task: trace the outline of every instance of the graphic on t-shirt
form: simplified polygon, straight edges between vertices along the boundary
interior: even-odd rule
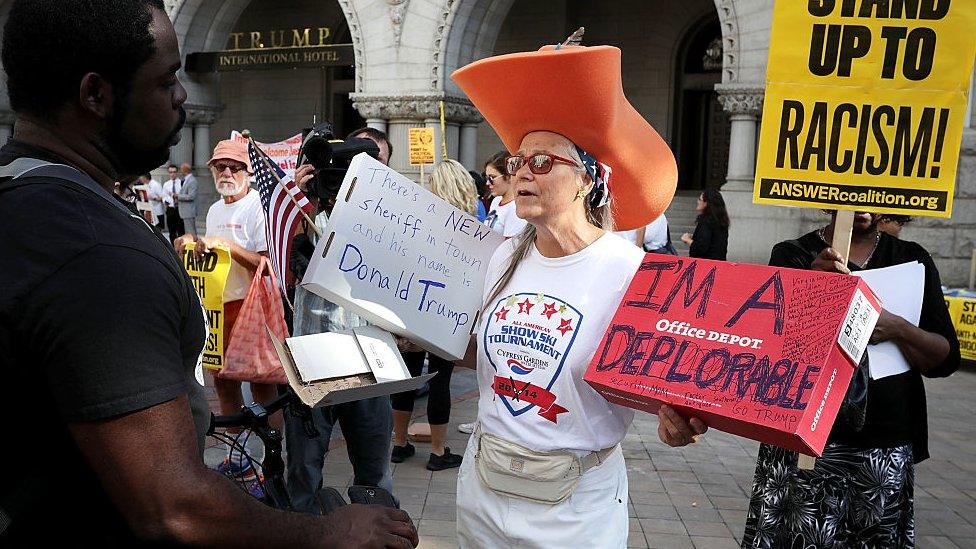
[[[573,306],[558,298],[544,294],[520,293],[501,298],[486,317],[482,348],[495,371],[493,390],[513,416],[518,416],[538,406],[538,415],[556,424],[558,414],[568,411],[557,403],[558,395],[551,391],[563,370],[563,366],[575,340],[583,315]]]

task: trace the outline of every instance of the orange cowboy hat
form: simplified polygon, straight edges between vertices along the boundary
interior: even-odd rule
[[[624,95],[621,76],[621,51],[615,46],[545,46],[537,51],[501,55],[480,60],[454,71],[452,78],[466,94],[495,131],[509,151],[517,151],[524,136],[533,131],[550,131],[564,136],[610,169],[612,176],[608,181],[616,230],[629,230],[645,226],[665,211],[673,197],[677,180],[677,168],[672,151],[650,124],[637,112]]]

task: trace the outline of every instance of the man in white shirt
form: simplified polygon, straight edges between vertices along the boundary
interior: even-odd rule
[[[139,181],[141,185],[146,185],[148,188],[149,199],[153,213],[157,220],[156,227],[161,230],[163,229],[165,209],[164,194],[162,185],[157,181],[151,178],[149,174],[139,175]]]
[[[165,205],[165,213],[167,229],[170,241],[173,242],[185,233],[183,221],[180,217],[177,206],[178,196],[181,189],[182,183],[178,176],[179,172],[175,165],[170,165],[168,168],[169,179],[163,184],[163,201]]]
[[[261,261],[261,257],[267,255],[266,221],[258,192],[249,186],[250,163],[246,144],[231,139],[218,142],[209,163],[217,191],[223,197],[209,208],[206,220],[206,236],[196,238],[190,233],[176,241],[176,249],[181,251],[184,243],[196,241],[196,249],[202,252],[218,246],[226,247],[230,251],[232,262],[224,290],[224,349],[233,345],[230,336],[255,272]],[[215,374],[214,382],[220,406],[220,411],[223,415],[238,413],[244,404],[240,381],[223,379]],[[218,468],[220,472],[240,477],[251,471],[250,462],[232,450],[233,460],[230,454]],[[275,385],[251,383],[251,392],[256,402],[267,403],[276,397]],[[272,421],[281,430],[281,418],[278,414]]]

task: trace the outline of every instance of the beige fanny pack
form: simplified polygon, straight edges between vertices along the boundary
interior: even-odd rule
[[[562,502],[572,494],[584,473],[590,469],[606,461],[616,447],[611,447],[580,457],[568,452],[538,452],[489,433],[482,432],[479,427],[474,433],[476,446],[475,465],[479,476],[486,486],[497,493],[541,503],[553,505]]]

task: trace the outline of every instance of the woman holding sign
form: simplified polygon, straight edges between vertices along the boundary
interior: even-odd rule
[[[619,49],[610,47],[559,46],[479,60],[452,75],[512,153],[503,166],[514,188],[517,215],[529,223],[526,229],[499,247],[489,262],[481,324],[463,365],[477,367],[479,380],[478,426],[470,441],[459,474],[457,500],[458,539],[461,546],[625,547],[628,534],[628,483],[620,444],[633,419],[633,411],[611,404],[583,381],[583,374],[644,254],[639,249],[611,232],[615,225],[626,230],[646,225],[667,207],[676,185],[676,167],[672,153],[661,138],[624,98],[621,82]]]
[[[778,243],[772,250],[770,265],[783,267],[845,273],[883,268],[918,261],[924,268],[921,311],[918,326],[884,309],[871,337],[870,343],[894,342],[904,359],[904,370],[896,370],[872,352],[865,410],[856,414],[841,412],[835,421],[822,457],[816,459],[812,469],[800,467],[797,453],[767,444],[761,444],[742,547],[913,547],[915,542],[914,519],[914,464],[928,458],[926,404],[923,377],[950,376],[960,365],[959,345],[942,297],[940,275],[928,252],[916,243],[903,241],[879,230],[880,215],[857,211],[854,220],[851,248],[846,264],[831,246],[835,222],[795,239]],[[662,438],[674,447],[687,442]],[[671,418],[677,430],[683,420]]]

